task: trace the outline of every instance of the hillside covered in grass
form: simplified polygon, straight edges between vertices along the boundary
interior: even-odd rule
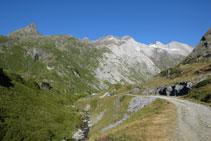
[[[93,69],[97,66],[98,62],[97,58],[101,55],[101,51],[94,48],[92,46],[82,42],[70,36],[63,36],[57,35],[52,37],[44,36],[34,36],[14,37],[0,36],[0,66],[6,70],[10,72],[18,74],[26,78],[31,78],[36,79],[36,81],[40,83],[44,81],[50,83],[54,88],[62,90],[65,92],[74,92],[83,90],[88,92],[89,90],[97,88],[97,80],[92,72]],[[57,48],[58,44],[65,44],[65,48],[62,47],[62,45]]]
[[[38,88],[35,81],[27,80],[23,79],[18,75],[6,72],[0,69],[0,128],[1,126],[0,135],[0,139],[3,140],[59,140],[65,138],[71,139],[72,132],[81,124],[80,117],[76,110],[73,107],[73,103],[79,98],[69,94],[65,94],[52,89],[50,90],[42,90]]]

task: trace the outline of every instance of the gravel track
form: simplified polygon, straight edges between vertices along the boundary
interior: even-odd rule
[[[206,106],[188,101],[189,100],[184,100],[173,97],[159,96],[151,96],[149,97],[154,97],[164,99],[176,105],[178,114],[178,121],[177,136],[176,140],[181,141],[211,141],[211,107]]]

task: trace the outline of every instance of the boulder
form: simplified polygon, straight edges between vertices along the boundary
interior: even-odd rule
[[[135,88],[131,89],[129,93],[134,94],[132,93],[137,93],[141,90],[138,88]]]
[[[180,82],[180,83],[175,85],[165,86],[157,88],[156,94],[164,95],[169,96],[180,96],[188,94],[189,90],[192,88],[192,84],[191,82],[183,81],[184,82]]]
[[[40,55],[37,53],[36,53],[34,57],[34,61],[38,61]]]
[[[44,90],[48,90],[52,89],[52,88],[49,83],[43,82],[41,84],[41,89]]]
[[[38,83],[37,82],[33,82],[34,87],[40,90],[40,87]]]
[[[71,70],[75,77],[80,78],[80,74],[78,70],[77,69],[73,69]]]

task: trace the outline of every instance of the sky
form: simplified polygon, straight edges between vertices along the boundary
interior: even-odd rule
[[[39,32],[44,35],[66,34],[70,34],[75,37],[80,39],[87,37],[91,40],[96,40],[103,36],[113,35],[119,37],[128,35],[134,38],[136,41],[147,44],[157,41],[167,44],[172,41],[176,41],[194,46],[196,46],[205,32],[211,27],[211,0],[0,0],[0,34],[5,35],[17,29],[22,28],[32,23],[36,24]]]

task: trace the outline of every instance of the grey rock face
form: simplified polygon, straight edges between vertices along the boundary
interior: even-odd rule
[[[150,89],[146,88],[148,89],[144,90],[142,94],[145,95],[149,95],[155,93],[155,90],[154,89]]]
[[[149,78],[154,75],[159,73],[160,71],[170,67],[173,67],[183,60],[193,49],[191,46],[184,44],[176,42],[172,42],[166,45],[159,42],[152,44],[148,45],[135,41],[132,37],[126,36],[121,38],[112,36],[107,36],[109,37],[104,37],[92,42],[93,46],[97,48],[104,48],[110,51],[103,53],[103,57],[101,58],[97,68],[95,71],[96,76],[101,82],[108,81],[113,84],[118,82],[125,83],[123,82],[130,83],[138,83]]]
[[[127,111],[130,112],[136,112],[140,109],[148,105],[154,101],[156,99],[154,98],[153,98],[149,97],[151,98],[145,97],[137,96],[133,98],[132,99],[129,106]]]
[[[134,113],[132,112],[136,112],[142,108],[148,105],[149,104],[150,104],[157,98],[150,98],[152,97],[148,98],[148,97],[137,96],[133,98],[132,99],[128,108],[127,112]],[[114,123],[109,125],[101,130],[101,132],[104,132],[108,130],[117,126],[125,121],[129,118],[130,118],[130,115],[126,114],[124,114],[123,118],[120,120]]]
[[[103,114],[107,111],[105,110],[101,112],[98,116],[93,119],[90,120],[89,128],[90,127],[93,125],[98,123],[98,121],[100,121],[103,117],[105,115]]]
[[[129,115],[125,114],[122,119],[118,121],[113,124],[111,124],[108,126],[102,129],[101,132],[104,132],[108,130],[117,126],[122,123],[130,117]]]
[[[182,82],[178,83],[180,84],[168,86],[158,88],[156,92],[156,94],[164,95],[169,96],[180,96],[188,94],[189,90],[192,88],[192,84],[191,82],[187,82],[186,81]]]
[[[50,52],[48,52],[44,49],[40,48],[33,47],[35,48],[27,48],[27,54],[29,54],[33,59],[34,57],[34,61],[43,60],[45,60],[50,57],[54,55]]]

